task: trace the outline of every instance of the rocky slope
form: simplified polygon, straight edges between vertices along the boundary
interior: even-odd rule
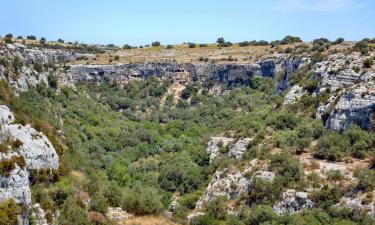
[[[59,166],[59,158],[52,144],[45,135],[37,131],[28,125],[24,126],[24,125],[14,123],[15,119],[7,106],[0,105],[0,140],[2,143],[2,148],[0,154],[0,159],[1,163],[13,164],[7,167],[9,171],[2,171],[0,175],[0,202],[6,200],[4,199],[12,198],[19,204],[24,205],[24,212],[22,216],[23,224],[28,224],[28,212],[32,204],[31,199],[29,176],[29,171],[43,169],[56,170]]]

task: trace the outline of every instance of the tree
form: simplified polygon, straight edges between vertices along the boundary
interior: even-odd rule
[[[36,36],[34,35],[30,35],[26,37],[28,38],[26,39],[32,40],[36,40]]]
[[[46,40],[43,36],[40,40],[41,45],[42,44],[45,44],[46,42]]]
[[[64,43],[64,40],[62,39],[58,39],[59,44],[60,43]]]
[[[344,42],[345,41],[344,38],[340,37],[338,38],[334,41],[334,44],[340,44]]]
[[[124,44],[123,49],[133,49],[131,48],[133,47],[128,44]]]
[[[195,48],[196,46],[196,44],[194,43],[188,43],[188,47],[191,48]]]
[[[169,160],[162,166],[159,178],[159,182],[161,187],[166,190],[172,192],[179,191],[181,194],[188,193],[197,189],[203,182],[203,176],[199,167],[197,164],[191,161],[190,157],[183,155],[179,156]]]
[[[225,43],[225,39],[222,37],[221,37],[217,39],[216,43],[221,46]]]
[[[6,34],[5,37],[8,38],[13,38],[13,34],[9,33],[10,34]]]
[[[156,42],[152,42],[151,46],[156,47],[160,46],[162,44],[158,41],[154,41]]]

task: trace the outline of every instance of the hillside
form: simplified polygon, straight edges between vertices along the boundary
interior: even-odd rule
[[[271,43],[253,42],[234,44],[218,40],[218,44],[186,44],[170,46],[114,47],[92,46],[74,43],[46,42],[9,38],[0,40],[0,224],[38,224],[190,224],[194,225],[213,224],[375,224],[375,164],[374,160],[375,142],[375,65],[375,39],[367,39],[357,42],[333,41],[322,38],[309,43],[303,43],[295,37],[289,36],[280,41]]]

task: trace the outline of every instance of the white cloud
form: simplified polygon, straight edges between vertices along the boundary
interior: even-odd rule
[[[280,11],[304,11],[327,12],[335,12],[344,11],[348,10],[357,5],[358,7],[358,4],[354,4],[354,0],[281,0],[274,8],[275,10]]]

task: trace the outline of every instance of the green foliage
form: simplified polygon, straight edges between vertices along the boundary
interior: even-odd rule
[[[194,43],[188,43],[188,47],[191,48],[195,48],[196,46],[196,44]]]
[[[283,152],[278,154],[272,155],[271,159],[270,166],[273,170],[277,172],[277,179],[285,186],[292,182],[297,182],[301,177],[302,170],[298,160],[297,160],[289,153],[285,151]]]
[[[107,213],[108,207],[109,206],[106,198],[99,194],[94,194],[96,195],[91,196],[90,207],[89,205],[90,209],[91,210],[96,212],[100,212],[104,214]]]
[[[161,201],[161,197],[156,189],[151,187],[143,187],[139,184],[135,184],[132,188],[125,190],[122,205],[123,208],[128,211],[137,215],[153,214],[158,213],[163,209],[163,205]]]
[[[16,204],[16,202],[12,199],[6,199],[0,203],[0,223],[3,225],[14,225],[18,224],[17,221],[17,215],[20,215],[22,212],[22,207]]]
[[[0,160],[0,175],[7,177],[9,177],[12,170],[16,169],[16,165],[20,167],[20,168],[24,168],[26,164],[25,159],[21,156],[13,156],[9,159],[5,159],[5,158]]]
[[[324,159],[335,161],[341,160],[342,158],[351,154],[353,157],[362,158],[366,156],[367,152],[372,151],[373,147],[374,137],[367,132],[361,129],[357,126],[352,126],[351,128],[345,131],[342,135],[337,132],[330,132],[322,137],[319,141],[317,145],[314,150],[314,157]]]
[[[344,38],[340,37],[336,39],[333,43],[337,45],[338,44],[340,44],[344,42],[345,41]]]
[[[46,42],[46,38],[42,37],[40,40],[40,44],[45,44]]]
[[[36,40],[36,36],[34,35],[28,35],[26,38],[29,40]]]
[[[251,204],[271,204],[275,202],[280,198],[282,190],[282,185],[279,181],[271,182],[267,181],[260,178],[257,178],[253,180],[252,186],[250,189],[248,202]]]
[[[87,217],[86,212],[82,204],[81,204],[75,200],[71,197],[64,202],[64,203],[61,207],[60,211],[60,215],[58,219],[58,224],[65,225],[69,225],[73,224],[78,225],[89,225],[91,224]]]
[[[373,59],[372,58],[368,58],[363,61],[363,66],[366,68],[371,68],[373,64]]]
[[[293,36],[287,35],[289,36],[285,36],[280,42],[280,44],[284,45],[298,43],[302,42],[301,38]]]
[[[268,117],[267,121],[267,125],[273,126],[276,130],[292,129],[297,126],[298,120],[298,119],[295,114],[288,112],[284,111],[286,112],[281,112],[272,114]]]
[[[367,168],[360,168],[355,171],[354,175],[358,180],[358,182],[357,187],[362,190],[366,191],[370,191],[374,189],[375,187],[375,171]]]
[[[158,41],[154,41],[156,42],[152,42],[151,46],[156,47],[160,46],[162,44]]]
[[[256,225],[263,224],[267,222],[271,223],[276,220],[277,216],[277,215],[273,210],[271,206],[265,205],[259,205],[261,206],[256,206],[256,207],[252,209],[249,220],[249,224],[252,225]]]
[[[319,190],[314,192],[311,196],[312,199],[317,206],[323,208],[327,208],[337,203],[339,203],[338,202],[342,196],[342,194],[338,187],[337,186],[333,186],[331,187],[327,185],[326,185],[321,189]]]
[[[203,178],[202,173],[198,165],[191,161],[191,159],[187,156],[183,156],[181,155],[167,161],[161,166],[159,180],[160,186],[164,189],[168,191],[178,191],[183,194],[188,193],[197,189],[203,182]]]

